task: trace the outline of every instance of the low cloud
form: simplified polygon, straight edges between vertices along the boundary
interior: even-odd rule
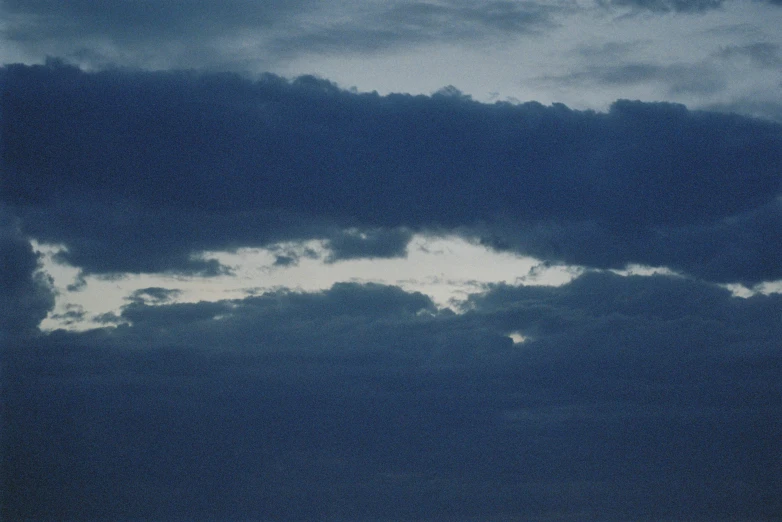
[[[256,82],[226,74],[108,72],[88,73],[56,62],[45,66],[8,66],[2,70],[4,97],[3,200],[20,220],[24,232],[42,241],[67,245],[61,258],[89,273],[156,272],[225,273],[219,262],[198,257],[201,252],[295,240],[326,239],[333,246],[333,259],[401,255],[410,233],[433,230],[482,236],[484,243],[559,262],[619,268],[628,263],[667,266],[713,280],[754,282],[782,277],[779,266],[766,262],[779,253],[772,231],[780,231],[779,203],[782,131],[778,124],[731,115],[690,110],[676,104],[617,101],[607,113],[572,110],[562,105],[479,103],[447,91],[431,96],[356,94],[311,76],[289,81],[270,75]],[[711,243],[726,249],[711,257]]]
[[[51,281],[40,271],[40,256],[33,250],[32,246],[19,232],[13,220],[0,207],[0,289],[0,351],[6,342],[20,339],[36,333],[40,322],[54,306],[54,292]]]
[[[714,285],[674,276],[624,277],[608,273],[588,273],[561,287],[516,287],[501,285],[472,298],[472,310],[462,315],[436,310],[427,297],[388,286],[341,284],[317,293],[276,292],[229,302],[149,305],[131,302],[121,311],[125,326],[79,333],[59,331],[6,352],[3,387],[9,409],[5,422],[4,476],[12,478],[4,489],[3,514],[9,518],[203,518],[209,516],[262,519],[335,517],[384,519],[451,517],[455,511],[497,518],[508,512],[537,517],[579,518],[586,508],[620,519],[658,520],[673,514],[695,520],[760,518],[780,509],[778,451],[782,359],[778,348],[780,295],[739,298]],[[519,331],[527,340],[515,345],[508,335]]]

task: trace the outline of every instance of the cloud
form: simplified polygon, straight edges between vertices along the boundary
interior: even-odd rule
[[[56,62],[43,66],[4,67],[3,200],[21,220],[24,231],[41,241],[67,245],[60,257],[89,273],[182,271],[210,275],[226,271],[216,261],[197,256],[199,252],[310,239],[330,239],[336,258],[359,255],[399,255],[409,232],[443,229],[483,235],[488,245],[510,245],[519,252],[599,267],[619,267],[627,263],[673,263],[683,271],[728,282],[782,276],[778,269],[754,270],[776,252],[772,234],[762,246],[754,238],[777,228],[782,134],[777,124],[725,114],[689,111],[682,105],[617,101],[608,113],[580,112],[561,105],[482,103],[444,92],[431,96],[355,94],[309,76],[290,81],[269,75],[256,82],[225,74],[146,73],[117,70],[89,74]],[[728,249],[707,268],[688,243],[706,245],[708,239]],[[646,247],[657,242],[667,258]],[[747,258],[743,266],[731,260],[739,253]]]
[[[426,360],[427,356],[418,354],[415,340],[418,330],[428,328],[426,318],[437,314],[431,299],[419,293],[406,293],[398,288],[372,284],[338,283],[327,291],[309,294],[282,290],[233,301],[149,305],[135,300],[125,306],[117,320],[128,324],[119,335],[140,345],[163,343],[171,347],[188,348],[205,347],[230,351],[238,350],[276,354],[288,354],[325,359],[355,356],[385,357],[380,353],[397,354],[401,359]]]
[[[114,63],[151,69],[202,67],[239,70],[256,70],[306,53],[373,52],[440,41],[457,42],[530,33],[552,27],[556,15],[569,8],[567,3],[498,1],[474,5],[458,1],[426,2],[366,2],[360,10],[350,3],[334,2],[327,8],[308,0],[280,1],[273,6],[246,0],[153,3],[132,0],[121,4],[105,3],[97,6],[89,2],[77,1],[63,5],[57,2],[4,2],[0,10],[7,22],[3,34],[12,45],[39,56],[56,54],[92,67],[103,67]]]
[[[537,2],[533,1],[511,2],[504,1],[486,2],[479,5],[457,1],[439,2],[394,2],[368,10],[344,21],[320,24],[311,29],[298,30],[274,39],[270,44],[275,52],[281,55],[288,55],[306,52],[329,54],[349,52],[379,52],[401,47],[418,46],[425,43],[477,41],[538,33],[557,25],[557,16],[572,10],[567,2]]]
[[[739,58],[746,58],[759,67],[764,68],[771,68],[778,67],[782,62],[782,56],[780,53],[780,46],[769,42],[757,42],[752,44],[740,45],[731,45],[723,47],[715,56],[727,60]]]
[[[379,258],[402,257],[406,256],[406,248],[412,237],[411,231],[403,229],[386,230],[381,229],[362,231],[348,229],[339,233],[330,239],[326,246],[331,251],[326,261],[333,262],[346,259],[365,258]]]
[[[628,7],[660,13],[676,12],[685,13],[697,13],[711,10],[719,8],[723,5],[724,0],[611,0],[607,1],[601,1],[604,5],[608,5],[620,7]]]
[[[0,207],[0,289],[0,348],[8,341],[36,333],[38,324],[54,306],[54,293],[51,282],[39,270],[39,255],[35,253],[30,243],[20,234],[14,221]]]
[[[627,7],[639,11],[646,11],[657,14],[677,13],[688,14],[703,13],[720,9],[726,4],[726,0],[598,0],[598,4],[604,7]],[[778,6],[782,5],[781,0],[755,0],[757,3],[764,3],[773,6]]]
[[[187,2],[178,1],[161,3],[132,0],[115,3],[99,3],[79,0],[65,4],[55,1],[23,2],[15,1],[4,2],[0,9],[5,21],[3,34],[9,43],[37,56],[66,55],[73,60],[93,66],[103,66],[118,63],[128,66],[159,68],[175,64],[179,67],[230,66],[241,68],[247,57],[235,55],[243,38],[248,39],[254,34],[284,30],[289,22],[303,12],[309,11],[314,4],[306,0],[288,0],[270,5],[246,0]]]
[[[647,266],[664,266],[680,272],[694,274],[707,280],[725,282],[733,281],[753,285],[760,281],[778,279],[780,275],[775,260],[781,246],[776,233],[782,226],[782,210],[779,199],[757,209],[713,222],[651,227],[645,230],[635,228],[631,225],[626,228],[611,228],[588,222],[544,222],[522,230],[511,226],[484,232],[482,237],[485,244],[497,249],[522,251],[536,257],[564,263],[606,268],[622,268],[631,260]]]
[[[145,304],[131,301],[122,312],[125,326],[79,333],[58,331],[5,353],[3,388],[7,403],[3,518],[255,518],[259,519],[336,517],[385,519],[520,515],[578,519],[586,508],[620,519],[658,520],[674,515],[702,521],[722,517],[756,519],[780,509],[777,487],[782,476],[778,460],[780,369],[780,295],[739,299],[717,286],[677,276],[623,277],[608,273],[588,273],[561,287],[515,287],[500,285],[472,299],[473,309],[462,315],[436,311],[428,297],[387,286],[343,283],[318,293],[278,292],[217,303]],[[515,346],[508,335],[518,330],[528,338]]]
[[[564,75],[542,78],[543,81],[575,86],[586,83],[607,86],[626,86],[642,84],[660,84],[664,86],[669,97],[684,94],[693,94],[706,95],[723,91],[727,84],[722,72],[707,63],[695,64],[671,64],[665,65],[646,63],[626,63],[619,65],[607,65],[591,66],[581,71],[574,72]]]
[[[715,111],[748,115],[758,118],[769,119],[782,124],[782,103],[774,99],[770,99],[766,96],[758,93],[758,95],[738,97],[732,101],[727,103],[712,103],[707,105],[704,109]]]
[[[554,356],[560,350],[565,359],[581,356],[603,362],[630,354],[623,351],[633,346],[642,350],[631,355],[637,360],[648,359],[649,363],[668,364],[672,358],[708,358],[722,361],[769,356],[778,352],[777,333],[782,326],[770,312],[782,299],[780,295],[760,295],[747,299],[732,297],[729,291],[720,287],[681,277],[663,275],[622,277],[608,272],[588,272],[566,285],[554,287],[496,285],[487,293],[472,296],[471,309],[490,316],[502,330],[517,331],[538,343],[545,343],[538,352],[544,357]],[[623,337],[631,333],[638,336],[635,340]]]
[[[65,307],[65,311],[61,313],[53,313],[49,316],[67,325],[77,324],[83,321],[87,318],[87,311],[80,305],[67,304]]]
[[[186,2],[60,3],[0,1],[1,34],[12,54],[29,62],[57,52],[86,70],[54,58],[39,66],[10,65],[0,68],[0,386],[3,394],[0,520],[58,520],[475,520],[479,519],[760,520],[782,513],[779,441],[782,437],[781,294],[736,298],[721,283],[753,284],[782,278],[782,125],[727,113],[782,114],[762,85],[772,85],[780,49],[764,40],[760,11],[735,7],[744,25],[714,29],[723,1],[489,2],[307,2]],[[259,272],[265,274],[310,258],[323,262],[404,257],[412,237],[457,237],[539,259],[517,282],[544,282],[546,269],[564,262],[573,279],[559,287],[469,283],[476,292],[454,313],[421,293],[381,284],[339,283],[322,291],[244,289],[244,298],[181,303],[188,294],[158,284],[130,292],[119,310],[98,316],[86,305],[65,304],[53,317],[65,323],[89,318],[106,327],[85,331],[40,332],[36,327],[54,308],[54,284],[40,272],[36,242],[59,249],[56,259],[81,269],[68,291],[79,291],[91,275],[131,284],[128,274],[228,275],[222,252],[272,255]],[[429,96],[363,94],[316,77],[244,76],[205,70],[256,70],[332,54],[393,52],[403,62],[414,48],[442,49],[477,44],[488,61],[503,61],[524,46],[524,67],[557,67],[546,54],[588,61],[555,85],[609,90],[653,86],[719,111],[691,110],[679,104],[617,100],[604,112],[573,110],[562,104],[480,103],[450,85]],[[651,18],[705,38],[704,62],[654,63],[644,41],[583,45],[592,22],[640,36],[632,22]],[[652,276],[621,276],[607,269],[644,264]],[[548,32],[575,53],[537,40]],[[654,34],[676,47],[676,34]],[[734,82],[726,72],[749,73]]]
[[[172,289],[168,289],[160,287],[149,287],[147,288],[138,289],[130,294],[129,299],[133,302],[144,303],[149,302],[157,304],[164,303],[173,299],[180,295],[181,291]]]

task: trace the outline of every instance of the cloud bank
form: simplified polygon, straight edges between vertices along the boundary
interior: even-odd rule
[[[44,65],[6,65],[0,71],[0,388],[2,395],[0,518],[75,520],[153,519],[362,520],[595,519],[618,520],[769,520],[782,512],[778,491],[782,482],[782,364],[781,294],[735,298],[721,283],[755,284],[782,278],[782,125],[764,120],[687,108],[678,104],[617,100],[604,112],[574,110],[562,104],[479,103],[450,86],[430,96],[363,94],[308,75],[289,80],[270,74],[254,79],[227,73],[109,68],[94,73],[51,59]],[[41,272],[33,241],[58,245],[60,259],[82,270],[68,292],[87,287],[89,277],[160,273],[213,276],[230,270],[203,253],[268,246],[278,268],[320,255],[301,241],[322,239],[327,264],[353,259],[402,257],[415,234],[454,235],[540,259],[526,280],[553,263],[579,264],[578,277],[559,287],[493,285],[467,299],[460,313],[438,308],[430,297],[393,286],[344,282],[314,293],[283,289],[237,299],[180,303],[180,290],[150,285],[130,291],[121,310],[99,317],[105,329],[41,332],[36,327],[55,305],[52,281]],[[552,14],[534,3],[493,3],[481,8],[449,2],[411,5],[397,13],[385,45],[434,32],[443,20],[454,34],[525,33],[553,24]],[[150,21],[129,1],[124,12],[42,2],[54,14],[30,16],[24,3],[6,2],[1,9],[18,15],[4,30],[33,22],[67,38],[77,30],[62,21],[77,18],[99,36],[128,17],[125,48],[135,49],[134,24]],[[584,70],[603,85],[677,80],[703,94],[713,78],[693,85],[690,70],[649,61]],[[286,3],[278,12],[237,1],[248,9],[246,18],[218,9],[210,36],[241,23],[278,29],[310,8],[307,2]],[[769,70],[778,60],[778,47],[753,40],[712,54],[710,60],[747,61]],[[654,17],[683,13],[690,19],[721,8],[724,2],[621,2],[612,7],[651,11]],[[165,26],[168,6],[153,8],[161,40],[169,41],[204,15],[201,4],[188,4],[176,27]],[[621,276],[607,270],[632,264],[667,267],[666,276]],[[344,30],[336,46],[364,46],[370,37]],[[72,305],[59,314],[62,321],[80,321],[94,311]],[[593,50],[622,53],[622,47],[593,46]],[[338,35],[315,31],[318,42]]]
[[[336,518],[442,520],[498,519],[520,513],[533,518],[583,519],[585,509],[605,519],[762,520],[782,510],[777,493],[782,474],[778,445],[782,432],[779,295],[738,298],[711,284],[667,276],[623,277],[608,273],[589,273],[563,287],[498,287],[472,300],[472,311],[462,315],[436,311],[428,297],[387,286],[344,283],[317,293],[277,292],[232,301],[152,305],[134,299],[120,314],[126,326],[82,333],[57,332],[5,351],[4,517],[11,519],[224,518],[275,520]],[[508,334],[520,331],[528,340],[515,345]]]
[[[13,219],[0,209],[0,290],[0,348],[11,339],[28,336],[35,333],[40,322],[54,306],[54,295],[49,281],[39,270],[39,256],[34,252],[29,240],[21,235]]]
[[[229,74],[111,70],[91,74],[55,61],[43,66],[6,65],[0,74],[3,92],[3,201],[21,221],[24,234],[68,247],[61,257],[88,273],[185,271],[215,275],[223,270],[216,262],[196,257],[200,251],[267,245],[280,240],[330,239],[335,257],[398,256],[411,232],[458,231],[488,244],[549,260],[603,268],[635,263],[665,266],[712,281],[753,283],[782,277],[780,264],[782,125],[735,115],[689,110],[678,104],[617,101],[607,113],[572,110],[562,105],[478,103],[452,89],[428,96],[358,94],[309,76],[290,81],[269,74],[255,82]]]

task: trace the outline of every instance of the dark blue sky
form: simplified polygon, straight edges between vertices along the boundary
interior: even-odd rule
[[[458,2],[376,4],[351,15],[339,1],[333,18],[312,22],[320,7],[307,1],[286,3],[278,12],[243,2],[188,4],[105,3],[2,3],[7,62],[0,71],[0,391],[2,398],[0,517],[4,520],[636,520],[739,521],[782,520],[782,293],[773,292],[782,278],[782,135],[779,94],[766,88],[780,57],[777,40],[761,38],[768,17],[780,16],[779,3],[726,1],[502,2],[481,5]],[[611,85],[612,102],[493,101],[448,87],[425,95],[412,80],[407,95],[346,89],[327,78],[347,73],[327,60],[378,60],[471,43],[480,48],[550,41],[581,18],[588,27],[615,23],[614,41],[582,36],[564,56],[582,56],[578,66],[565,60],[536,74],[572,95],[571,85]],[[461,238],[493,252],[529,257],[534,267],[507,282],[468,286],[482,290],[446,307],[413,280],[405,286],[348,277],[331,286],[305,292],[306,280],[277,288],[247,279],[216,254],[261,247],[276,256],[266,272],[313,262],[324,272],[353,260],[409,262],[413,240],[434,250],[434,238]],[[641,21],[670,28],[671,39],[698,33],[710,59],[673,62],[664,44],[626,36]],[[323,55],[325,63],[315,76],[287,76],[279,63]],[[178,285],[134,287],[130,282],[163,276],[212,291],[194,301]],[[111,283],[124,294],[121,308],[103,307],[97,286]],[[268,51],[267,60],[251,62],[233,46],[240,38]],[[750,70],[741,89],[727,77],[729,61]],[[563,285],[540,275],[558,266],[572,275]],[[218,293],[228,280],[244,288],[239,297]],[[214,20],[196,38],[188,33],[204,17]],[[62,269],[78,274],[67,288],[59,283]],[[42,57],[59,41],[64,59]],[[73,305],[78,295],[89,295],[94,308]],[[64,328],[40,328],[49,316]],[[476,281],[497,269],[486,263]],[[448,78],[446,65],[431,78]]]

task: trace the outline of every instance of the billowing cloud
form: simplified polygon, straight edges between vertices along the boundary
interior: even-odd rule
[[[3,518],[203,518],[310,519],[323,517],[372,519],[501,517],[508,513],[578,520],[587,508],[617,519],[657,520],[674,515],[694,520],[761,518],[782,508],[777,493],[782,474],[778,452],[782,360],[780,356],[780,295],[736,298],[720,287],[679,277],[622,277],[608,273],[588,273],[561,288],[497,286],[472,300],[472,311],[462,315],[436,311],[427,297],[380,285],[340,284],[318,293],[277,292],[219,303],[128,304],[122,313],[127,326],[81,333],[56,332],[7,353],[3,384],[7,400],[5,475]],[[513,345],[509,333],[521,332],[528,340]]]
[[[223,270],[216,261],[195,256],[198,252],[315,238],[331,239],[335,258],[400,255],[409,232],[446,230],[481,235],[487,243],[548,259],[600,267],[620,267],[627,263],[674,265],[680,270],[719,281],[757,281],[782,277],[780,266],[768,261],[778,255],[780,168],[782,164],[782,126],[734,115],[692,111],[676,104],[617,101],[607,113],[572,110],[562,105],[478,103],[452,89],[430,96],[356,94],[309,76],[291,82],[271,75],[254,82],[226,74],[148,73],[115,70],[89,74],[54,61],[46,66],[9,66],[3,69],[3,199],[21,219],[24,232],[43,241],[67,245],[61,257],[89,273],[186,271],[214,274]],[[719,244],[720,256],[710,255]]]

